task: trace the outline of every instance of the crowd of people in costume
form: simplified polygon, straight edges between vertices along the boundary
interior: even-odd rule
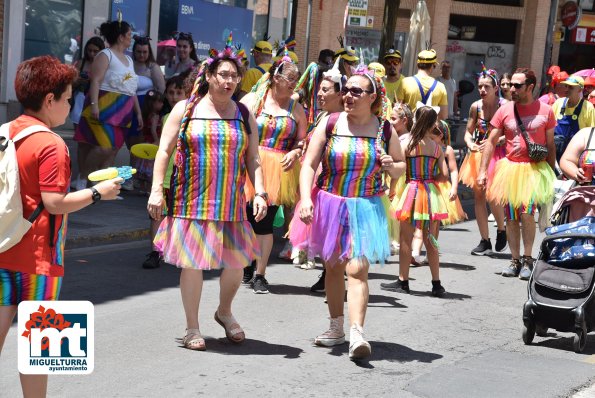
[[[528,279],[532,270],[537,211],[544,218],[553,202],[555,180],[564,178],[592,185],[595,162],[595,114],[588,80],[552,69],[551,92],[535,100],[536,75],[527,67],[503,74],[485,67],[476,75],[480,99],[471,105],[464,135],[466,154],[459,171],[448,119],[458,111],[449,62],[441,63],[441,79],[432,77],[439,63],[434,49],[422,50],[417,56],[417,74],[407,77],[401,76],[401,52],[390,48],[379,63],[368,64],[341,41],[338,51],[321,50],[319,59],[300,73],[292,39],[275,49],[266,39],[256,43],[252,51],[257,66],[246,71],[246,53],[235,48],[230,37],[223,50],[211,50],[209,58],[199,64],[185,34],[178,37],[180,60],[167,68],[174,74],[166,80],[155,67],[147,40],[137,37],[134,60],[123,53],[132,41],[130,26],[124,20],[103,24],[101,31],[110,48],[102,48],[103,41],[90,40],[78,71],[46,56],[21,63],[14,87],[26,113],[10,124],[11,139],[27,128],[41,134],[65,122],[71,96],[79,113],[75,137],[84,155],[74,193],[67,193],[70,176],[69,156],[62,140],[53,135],[34,134],[44,142],[34,147],[28,136],[16,141],[24,200],[24,217],[38,212],[39,220],[21,242],[0,255],[0,347],[21,300],[57,299],[63,273],[61,253],[66,215],[100,200],[114,199],[122,187],[123,179],[107,180],[89,188],[85,173],[111,164],[118,149],[126,142],[139,142],[128,128],[145,129],[141,139],[159,145],[154,162],[136,161],[149,195],[147,209],[151,218],[152,250],[143,266],[155,269],[162,260],[181,269],[180,287],[186,319],[184,347],[199,351],[207,348],[199,327],[199,313],[204,271],[221,269],[219,305],[213,317],[230,341],[241,344],[247,336],[232,313],[232,302],[242,282],[259,294],[270,293],[266,272],[273,247],[275,226],[284,228],[286,251],[302,269],[312,269],[319,261],[325,270],[312,291],[325,291],[330,320],[330,328],[313,339],[316,345],[328,347],[344,343],[344,300],[347,296],[350,359],[359,360],[372,354],[363,330],[369,294],[368,268],[398,254],[399,272],[395,282],[381,283],[382,290],[410,294],[409,270],[412,265],[429,264],[432,296],[443,297],[447,292],[440,279],[439,228],[467,220],[458,195],[459,182],[473,190],[480,243],[469,251],[473,255],[487,255],[510,248],[512,258],[501,275]],[[497,228],[494,247],[490,240],[488,204]],[[44,247],[46,229],[50,228],[51,251]],[[44,284],[30,296],[25,286]],[[50,64],[55,78],[44,79]],[[36,378],[36,389],[46,381]]]

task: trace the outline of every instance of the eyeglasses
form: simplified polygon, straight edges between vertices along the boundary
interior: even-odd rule
[[[527,84],[525,83],[511,83],[512,84],[510,85],[516,89],[520,89],[525,85]]]
[[[357,87],[342,87],[341,92],[342,96],[348,95],[346,94],[351,93],[352,97],[359,97],[365,92],[370,94],[374,91],[364,90],[361,88]]]
[[[299,77],[292,77],[292,78],[285,76],[281,74],[278,74],[278,76],[282,78],[286,81],[291,84],[293,83],[297,83],[297,82],[299,79]]]
[[[240,79],[241,81],[241,76],[235,73],[223,72],[217,72],[217,75],[222,79],[220,80],[226,81],[230,80],[235,83],[239,83]]]

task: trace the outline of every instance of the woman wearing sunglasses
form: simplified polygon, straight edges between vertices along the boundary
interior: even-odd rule
[[[300,203],[294,216],[290,236],[295,247],[307,249],[310,255],[322,258],[326,268],[326,290],[330,319],[330,329],[314,339],[316,345],[330,347],[344,343],[344,299],[345,291],[344,272],[348,277],[348,303],[350,330],[349,358],[354,361],[371,355],[371,345],[364,339],[363,328],[369,293],[367,280],[369,265],[377,261],[383,262],[390,254],[389,225],[389,213],[390,205],[383,182],[383,173],[387,172],[392,178],[398,178],[405,168],[398,139],[391,125],[378,116],[386,114],[385,92],[381,82],[364,66],[360,66],[341,89],[345,111],[332,114],[321,121],[313,133],[300,173]],[[322,170],[312,190],[315,174],[320,163]]]
[[[260,244],[261,258],[244,270],[244,283],[251,283],[254,293],[261,294],[269,293],[265,272],[273,245],[273,224],[276,213],[280,205],[292,208],[295,204],[298,190],[299,170],[299,160],[302,155],[302,147],[307,129],[307,119],[303,108],[292,96],[300,75],[298,68],[287,55],[275,62],[257,83],[252,92],[243,97],[241,101],[250,109],[256,117],[260,139],[259,152],[262,164],[265,192],[256,191],[251,184],[246,184],[246,195],[249,202],[249,217]],[[268,199],[269,209],[266,217],[258,222],[251,217],[251,204],[256,196],[263,196]]]

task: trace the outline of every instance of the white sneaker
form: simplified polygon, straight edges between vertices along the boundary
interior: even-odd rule
[[[291,260],[292,258],[291,256],[293,247],[292,246],[290,241],[288,239],[282,250],[279,252],[278,257],[278,258],[287,260]]]
[[[293,263],[296,267],[300,267],[306,262],[307,258],[305,251],[298,250],[294,248],[292,252],[292,255]]]
[[[308,259],[303,263],[301,264],[300,268],[304,270],[311,270],[316,268],[316,264],[314,259]]]
[[[330,318],[330,325],[329,330],[315,338],[314,343],[315,345],[320,346],[329,347],[345,343],[345,335],[343,329],[344,320],[344,316],[340,316],[336,318]]]
[[[493,222],[496,221],[494,216],[493,213],[490,213],[489,217],[488,215],[488,220],[489,222]]]
[[[398,255],[399,253],[400,246],[398,242],[393,240],[390,246],[391,256]]]
[[[371,347],[369,343],[364,339],[363,332],[363,328],[355,323],[350,329],[350,334],[349,357],[352,360],[358,360],[362,359],[371,355]]]
[[[87,180],[85,179],[77,179],[75,189],[77,191],[83,190],[87,188]]]

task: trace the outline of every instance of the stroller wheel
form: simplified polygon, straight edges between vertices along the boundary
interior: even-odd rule
[[[578,329],[574,337],[573,342],[573,348],[576,353],[582,353],[586,346],[587,336],[587,332],[583,329]]]
[[[530,345],[532,342],[534,338],[535,334],[535,324],[532,322],[527,322],[523,327],[522,333],[522,337],[523,341],[526,345]]]

